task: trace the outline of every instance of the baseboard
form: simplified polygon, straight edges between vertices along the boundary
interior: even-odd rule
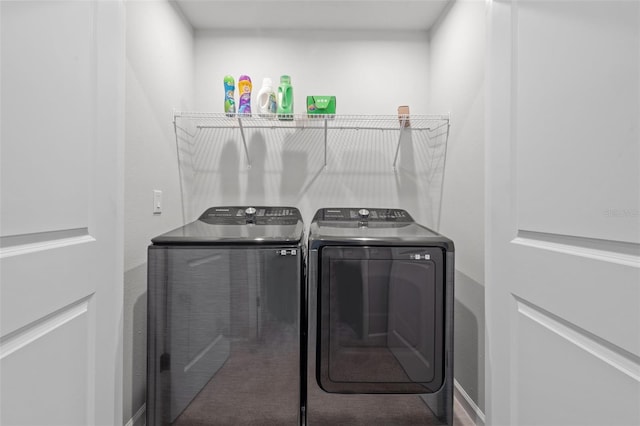
[[[146,404],[143,404],[140,408],[133,416],[125,425],[126,426],[145,426],[146,422]]]
[[[454,393],[456,398],[465,410],[470,418],[472,419],[477,426],[485,426],[485,415],[458,382],[458,381],[454,379]]]

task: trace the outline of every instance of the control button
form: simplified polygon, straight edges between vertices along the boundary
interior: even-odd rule
[[[359,214],[361,218],[368,218],[370,213],[369,210],[363,208],[358,211],[358,215]]]
[[[249,224],[253,224],[255,220],[256,209],[252,207],[249,207],[245,209],[245,218],[247,223]]]

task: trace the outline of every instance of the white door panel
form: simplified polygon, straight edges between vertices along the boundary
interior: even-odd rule
[[[623,355],[617,348],[613,348],[604,341],[582,330],[571,327],[546,313],[528,306],[518,301],[513,355],[516,373],[514,394],[517,424],[526,425],[598,426],[618,424],[635,425],[640,413],[638,402],[640,371],[636,362]]]
[[[623,1],[584,1],[562,2],[522,0],[518,1],[494,1],[490,5],[487,160],[487,365],[487,423],[491,425],[640,425],[640,169],[640,3]]]
[[[637,2],[564,1],[558,2],[523,1],[518,3],[516,20],[518,34],[515,43],[514,130],[517,182],[518,229],[617,241],[640,243],[640,224],[638,208],[640,201],[640,176],[637,165],[640,161],[640,129],[637,124],[640,116],[640,60],[640,31]]]
[[[0,406],[0,425],[113,425],[121,422],[122,218],[122,184],[124,41],[122,5],[120,1],[1,1],[0,5],[1,33],[1,133],[0,316]]]
[[[640,354],[640,307],[639,262],[634,266],[580,256],[573,251],[568,250],[564,253],[547,249],[539,240],[517,238],[510,249],[513,254],[511,268],[518,271],[517,279],[512,282],[510,289],[512,295],[549,311],[560,313],[563,319],[576,326],[594,333],[622,349]],[[536,246],[527,246],[536,242]]]
[[[0,302],[0,327],[3,336],[16,330],[23,326],[37,321],[47,313],[63,309],[91,295],[95,290],[93,282],[95,274],[92,268],[92,256],[97,252],[95,240],[90,236],[75,238],[76,242],[70,246],[58,247],[59,241],[46,241],[47,249],[2,258],[2,298]],[[7,252],[16,246],[3,248],[3,255]],[[76,259],[78,263],[66,261],[63,259]],[[35,265],[29,268],[25,265]]]
[[[2,184],[3,197],[11,201],[1,204],[1,226],[3,236],[87,227],[89,184],[87,176],[91,162],[89,141],[93,138],[94,110],[96,101],[95,64],[94,4],[90,2],[52,2],[4,2],[2,13]]]
[[[74,304],[5,338],[2,348],[2,413],[3,425],[88,425],[94,422],[92,415],[87,408],[94,395],[94,379],[90,370],[92,350],[89,343],[93,320],[89,313],[89,300],[85,299],[79,303]]]

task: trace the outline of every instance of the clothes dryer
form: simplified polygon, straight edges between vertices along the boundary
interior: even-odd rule
[[[454,246],[451,240],[415,222],[406,210],[396,209],[323,208],[315,214],[309,230],[308,282],[307,391],[303,412],[305,423],[311,426],[333,424],[378,425],[453,424],[453,328]]]
[[[247,424],[298,425],[301,420],[301,298],[303,294],[303,224],[299,210],[291,207],[261,207],[236,206],[209,208],[198,220],[153,239],[148,251],[148,370],[147,425],[228,425]]]

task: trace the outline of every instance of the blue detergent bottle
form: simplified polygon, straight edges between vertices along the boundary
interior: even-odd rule
[[[225,94],[224,107],[224,111],[227,116],[232,116],[236,113],[234,95],[235,86],[235,82],[233,77],[229,75],[224,77],[224,86]]]

